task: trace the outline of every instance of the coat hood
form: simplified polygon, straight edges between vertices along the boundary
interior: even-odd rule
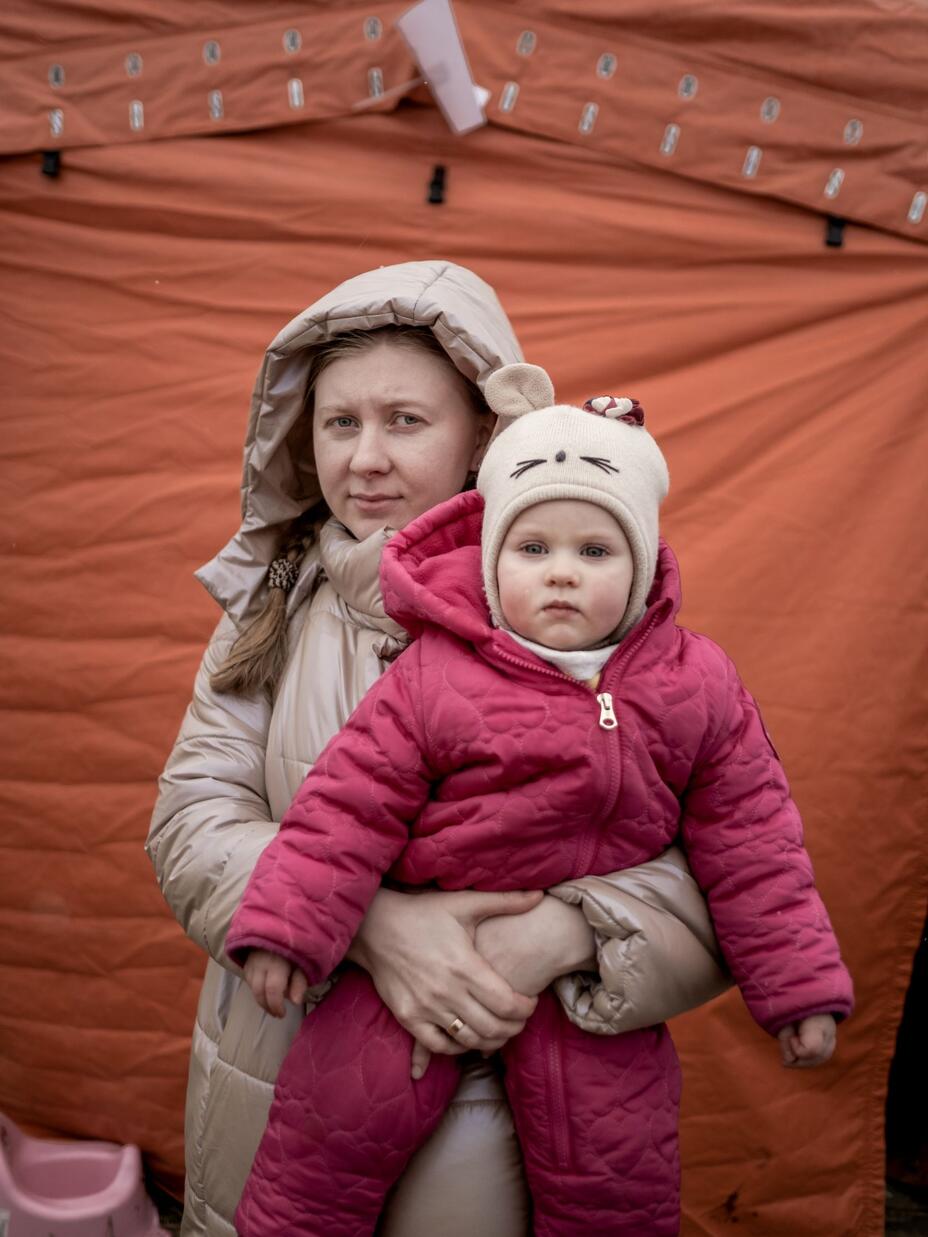
[[[242,487],[242,522],[238,532],[219,554],[195,574],[237,624],[250,616],[263,595],[266,571],[276,553],[283,527],[321,498],[313,457],[310,417],[303,415],[308,371],[314,347],[348,330],[372,330],[393,324],[429,327],[459,371],[482,389],[489,375],[500,366],[522,359],[518,341],[493,289],[472,271],[452,263],[434,260],[383,266],[345,281],[293,319],[271,342],[255,383],[245,442]],[[304,595],[316,563],[308,560],[289,600],[292,606]]]
[[[443,629],[487,651],[501,642],[510,649],[509,636],[492,626],[483,587],[481,556],[481,536],[484,508],[483,497],[475,490],[459,494],[420,516],[386,544],[381,562],[381,584],[386,612],[414,638],[430,626]],[[656,616],[660,621],[674,620],[682,602],[678,562],[669,546],[660,540],[657,568],[643,621]]]

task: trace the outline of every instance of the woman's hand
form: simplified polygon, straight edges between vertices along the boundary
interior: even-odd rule
[[[553,896],[546,895],[536,907],[521,915],[483,919],[477,928],[475,943],[479,954],[517,991],[533,996],[542,991],[561,975],[574,971],[596,969],[594,934],[581,909],[566,904]]]
[[[791,1023],[779,1031],[778,1037],[783,1065],[788,1068],[810,1068],[826,1063],[833,1054],[836,1044],[836,1021],[832,1015],[815,1015],[806,1018],[797,1023]]]
[[[418,1042],[413,1058],[413,1077],[421,1077],[430,1052],[456,1054],[472,1049],[490,1053],[519,1032],[536,1006],[535,995],[523,995],[503,979],[474,949],[474,936],[479,924],[489,917],[520,918],[533,909],[542,898],[541,892],[435,892],[407,894],[380,888],[346,957],[369,972],[379,995],[396,1019]],[[453,1038],[446,1030],[458,1019],[464,1024]]]
[[[303,1003],[308,989],[308,980],[302,971],[287,959],[266,950],[254,949],[248,953],[243,969],[244,976],[258,1004],[273,1017],[282,1018],[285,1012],[284,997],[294,1004]]]

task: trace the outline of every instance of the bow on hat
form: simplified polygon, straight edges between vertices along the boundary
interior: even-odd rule
[[[598,396],[587,400],[582,406],[583,410],[612,419],[618,420],[631,425],[644,426],[644,411],[637,400],[625,397],[605,396]]]

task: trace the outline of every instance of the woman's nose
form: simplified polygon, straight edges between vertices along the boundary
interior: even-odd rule
[[[373,473],[386,473],[390,468],[389,453],[378,426],[363,426],[356,439],[349,466],[352,472],[359,475],[369,475]]]

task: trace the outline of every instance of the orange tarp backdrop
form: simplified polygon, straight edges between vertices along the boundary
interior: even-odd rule
[[[670,461],[672,486],[663,526],[683,565],[685,622],[723,643],[761,703],[806,821],[808,847],[857,987],[858,1011],[841,1031],[837,1059],[822,1071],[787,1072],[734,993],[674,1027],[684,1064],[684,1233],[808,1236],[882,1233],[882,1129],[886,1076],[928,887],[924,805],[928,240],[924,54],[928,9],[904,0],[824,4],[622,5],[601,0],[457,5],[474,78],[491,91],[488,127],[455,139],[426,94],[389,95],[416,72],[392,24],[404,5],[80,3],[8,4],[0,28],[4,101],[0,103],[0,362],[3,374],[2,621],[4,738],[0,755],[0,1109],[36,1130],[139,1142],[163,1182],[180,1175],[186,1058],[203,958],[166,912],[142,849],[157,774],[170,746],[216,609],[190,575],[236,527],[240,452],[252,379],[266,343],[291,316],[335,283],[369,266],[440,256],[471,266],[497,288],[531,360],[546,365],[565,399],[619,389],[639,397]],[[825,247],[825,213],[847,217],[843,248]],[[435,164],[447,167],[445,204],[424,202]],[[41,176],[39,150],[62,150],[61,175]]]

